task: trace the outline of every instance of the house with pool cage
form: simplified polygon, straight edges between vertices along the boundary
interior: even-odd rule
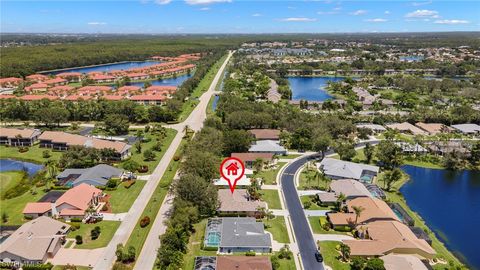
[[[272,249],[271,235],[264,231],[264,224],[261,222],[257,222],[255,218],[245,217],[226,217],[224,218],[213,218],[209,219],[206,228],[204,242],[204,247],[210,249],[218,248],[218,253],[227,254],[237,252],[247,252],[252,251],[258,253],[270,253]]]

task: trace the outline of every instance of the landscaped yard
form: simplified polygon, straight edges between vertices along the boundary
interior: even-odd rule
[[[282,209],[280,200],[279,195],[277,190],[261,190],[260,193],[262,194],[261,199],[267,203],[269,209]]]
[[[48,160],[51,159],[55,160],[59,160],[62,152],[57,151],[53,151],[47,148],[40,148],[38,143],[36,145],[29,147],[27,152],[21,153],[17,150],[20,148],[14,147],[0,146],[0,159],[10,158],[18,160],[30,161],[31,162],[43,164]],[[42,154],[45,149],[49,151],[51,156],[48,158],[43,158]]]
[[[333,208],[335,207],[331,206],[326,207],[318,205],[315,199],[314,200],[315,196],[313,195],[311,196],[301,196],[300,198],[303,206],[305,206],[305,202],[310,202],[310,207],[306,208],[304,207],[305,209],[312,210],[333,210]]]
[[[315,168],[309,168],[311,169],[303,168],[299,176],[299,185],[297,188],[298,190],[317,189],[324,190],[328,190],[330,181],[322,176],[322,175],[317,179],[315,179],[315,174],[317,173],[317,169]]]
[[[34,188],[37,194],[33,195],[29,190],[22,195],[11,199],[5,200],[0,200],[1,209],[1,213],[7,213],[8,217],[8,222],[4,224],[0,218],[0,225],[20,225],[28,221],[23,218],[22,212],[25,206],[29,202],[35,202],[39,200],[46,193],[43,191],[43,187],[39,188]]]
[[[75,238],[76,235],[81,235],[83,238],[83,244],[79,245],[75,245],[74,249],[75,248],[82,249],[93,249],[107,246],[110,241],[115,233],[121,222],[117,221],[103,221],[93,224],[81,224],[79,229],[74,231],[70,231],[67,236],[69,238]],[[100,228],[101,232],[99,236],[96,240],[91,240],[91,230],[97,226],[101,227]]]
[[[216,256],[216,251],[210,251],[202,250],[201,248],[204,237],[205,230],[207,219],[204,219],[198,223],[194,225],[194,231],[190,237],[189,242],[187,248],[187,252],[184,256],[184,265],[183,269],[194,269],[194,264],[195,256]]]
[[[125,182],[118,185],[117,189],[113,191],[105,191],[105,193],[111,195],[110,200],[110,204],[112,208],[112,213],[119,213],[128,212],[128,211],[135,200],[136,199],[146,183],[145,181],[141,180],[136,180],[135,184],[133,184],[129,189],[125,188]]]
[[[23,173],[22,172],[14,171],[10,171],[6,172],[1,172],[0,175],[0,197],[3,197],[5,192],[6,191],[13,187],[14,187],[21,181],[23,177]]]
[[[294,259],[293,258],[289,260],[285,259],[280,259],[278,260],[280,265],[281,266],[277,269],[280,270],[296,270]]]
[[[269,219],[264,219],[263,221],[266,226],[267,224],[267,226],[266,230],[273,234],[273,238],[274,240],[281,243],[290,243],[285,222],[285,219],[281,216],[276,216],[275,218],[268,220]]]
[[[347,234],[346,232],[336,231],[332,229],[327,231],[323,229],[322,225],[328,222],[326,217],[315,217],[310,216],[308,219],[312,229],[313,233],[318,234]]]
[[[324,259],[324,263],[329,266],[334,270],[347,270],[351,269],[350,265],[346,263],[344,263],[337,259],[337,257],[341,256],[340,253],[334,248],[341,242],[329,241],[323,241],[321,242],[320,243],[320,247],[321,255],[322,253]]]
[[[276,183],[276,179],[277,175],[280,170],[286,163],[284,162],[279,162],[275,165],[277,166],[276,169],[264,170],[256,174],[254,177],[260,177],[265,180],[264,181],[263,183],[269,185],[274,185],[272,184]]]
[[[158,135],[155,135],[151,133],[147,133],[143,135],[151,141],[141,143],[141,147],[142,145],[141,153],[137,153],[134,145],[131,149],[132,156],[127,160],[133,160],[142,165],[147,165],[149,169],[147,174],[153,173],[152,172],[158,164],[177,132],[176,130],[172,129],[167,129],[166,133],[166,137],[162,140],[162,144],[161,151],[153,151],[155,154],[155,159],[151,161],[145,161],[143,153],[148,149],[151,149],[156,143],[156,139]],[[121,164],[125,163],[124,160]]]

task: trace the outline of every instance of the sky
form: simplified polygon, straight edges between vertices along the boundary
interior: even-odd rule
[[[10,1],[0,0],[0,33],[22,32],[27,33],[133,33],[160,34],[183,33],[334,33],[357,32],[427,32],[450,31],[480,31],[480,0],[465,1],[444,1],[438,0],[404,1],[335,1],[331,0],[317,1],[312,0],[285,1],[207,0],[159,0],[99,1],[44,1],[40,0],[30,1]]]

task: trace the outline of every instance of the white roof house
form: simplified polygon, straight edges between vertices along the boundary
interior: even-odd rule
[[[422,146],[418,144],[412,144],[405,142],[396,142],[395,144],[401,148],[403,152],[408,153],[426,153],[428,150]]]
[[[288,152],[287,151],[283,146],[279,145],[279,141],[269,140],[261,140],[257,141],[250,147],[248,151],[251,152],[266,153],[281,154],[285,154]]]
[[[324,158],[317,166],[325,175],[333,179],[350,179],[361,180],[366,182],[370,182],[378,173],[380,168],[376,166],[345,161],[340,160],[331,158]]]
[[[476,124],[458,124],[456,125],[452,125],[451,127],[461,132],[461,133],[470,134],[480,133],[480,126]]]
[[[369,129],[375,132],[382,132],[386,131],[386,128],[380,125],[376,124],[363,123],[361,124],[357,124],[356,127],[358,128],[362,128]]]

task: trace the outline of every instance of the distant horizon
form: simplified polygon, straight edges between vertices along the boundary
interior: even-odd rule
[[[403,1],[348,1],[326,0],[285,1],[265,0],[261,1],[241,0],[138,0],[116,1],[13,1],[9,0],[0,2],[1,33],[46,33],[132,34],[136,33],[149,34],[238,34],[247,33],[251,34],[326,33],[376,33],[480,31],[480,18],[478,14],[480,7],[480,1],[451,1],[429,0]]]

